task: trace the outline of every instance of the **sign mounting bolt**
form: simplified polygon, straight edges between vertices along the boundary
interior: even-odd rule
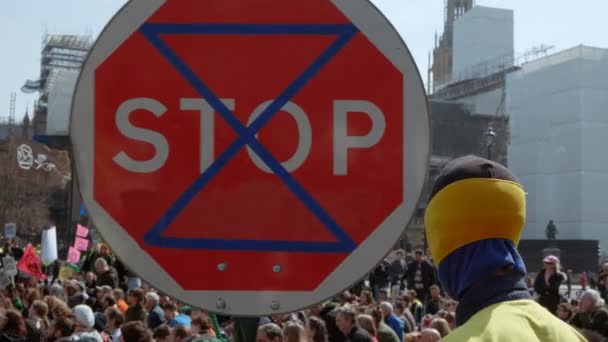
[[[275,301],[273,301],[270,306],[272,310],[276,311],[277,310],[281,307],[280,306],[279,302]]]
[[[219,263],[217,267],[220,272],[222,272],[226,270],[228,266],[227,263],[223,262],[221,263]]]
[[[216,304],[216,308],[222,310],[224,310],[226,307],[226,302],[222,299],[221,298],[217,300]]]
[[[275,265],[274,265],[272,269],[274,271],[272,272],[279,273],[283,270],[282,269],[281,265],[277,265],[279,264]]]

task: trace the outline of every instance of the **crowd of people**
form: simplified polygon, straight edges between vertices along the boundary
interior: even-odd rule
[[[0,341],[42,341],[147,342],[151,341],[200,342],[392,342],[415,341],[608,341],[608,310],[604,302],[608,285],[608,262],[598,274],[597,289],[586,289],[574,299],[560,292],[560,286],[573,278],[561,270],[559,257],[549,255],[543,260],[544,268],[526,285],[527,270],[516,248],[525,217],[525,196],[519,183],[505,167],[487,160],[471,156],[454,160],[442,171],[435,184],[425,218],[429,251],[417,250],[411,256],[398,249],[371,271],[368,278],[335,298],[296,313],[257,318],[233,318],[216,315],[180,302],[153,288],[124,266],[103,243],[94,245],[80,260],[77,273],[69,277],[61,276],[59,261],[45,267],[46,279],[20,272],[10,285],[0,291]],[[2,251],[18,259],[24,253],[12,244]]]

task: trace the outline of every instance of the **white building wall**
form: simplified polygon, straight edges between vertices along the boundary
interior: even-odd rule
[[[68,135],[71,104],[72,98],[77,80],[78,72],[72,71],[62,70],[58,72],[57,77],[53,86],[49,93],[48,99],[47,116],[47,122],[46,135]]]
[[[488,68],[498,68],[500,62],[495,60],[501,58],[511,62],[514,54],[514,16],[512,10],[501,9],[479,6],[475,6],[455,22],[454,27],[453,56],[453,67],[452,80],[460,80],[472,77],[476,77],[479,72],[489,74],[492,70],[472,70],[471,67],[490,61],[494,61],[497,63],[489,63]]]
[[[509,149],[509,166],[521,180],[527,191],[527,221],[523,238],[545,238],[544,231],[549,220],[553,218],[560,234],[557,238],[586,239],[599,239],[603,248],[608,247],[608,211],[605,204],[608,199],[608,156],[605,152],[608,147],[608,50],[584,47],[576,47],[525,65],[520,71],[510,74],[507,79],[507,112],[510,116],[511,143]]]

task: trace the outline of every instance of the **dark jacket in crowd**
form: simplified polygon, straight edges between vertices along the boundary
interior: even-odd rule
[[[571,325],[581,330],[585,329],[597,332],[598,333],[607,338],[608,338],[608,310],[604,308],[598,308],[591,312],[585,313],[580,312],[575,314],[570,321]]]
[[[388,266],[386,262],[381,262],[370,274],[369,280],[372,287],[376,286],[380,289],[387,287],[389,282],[389,277]]]
[[[140,304],[136,304],[138,305],[130,306],[125,313],[125,323],[127,323],[133,321],[140,321],[144,323],[146,323],[147,318],[147,314],[144,307]]]
[[[543,268],[538,274],[535,280],[534,285],[534,290],[539,296],[538,303],[549,310],[550,312],[555,313],[560,302],[561,297],[559,293],[559,288],[562,283],[566,280],[564,274],[559,272],[552,275],[549,279],[549,285],[545,281],[545,271]]]
[[[149,329],[153,330],[164,322],[164,312],[162,308],[158,305],[156,305],[149,313],[147,319],[147,324]]]
[[[390,265],[389,270],[389,274],[390,280],[393,284],[394,285],[397,281],[404,282],[406,273],[407,271],[407,264],[403,263],[402,265],[401,260],[394,260]]]
[[[425,301],[427,297],[429,292],[429,288],[433,285],[437,283],[436,276],[436,272],[434,267],[431,263],[426,260],[420,261],[422,262],[413,261],[408,264],[406,273],[407,275],[407,281],[408,289],[416,290],[419,299],[423,302]],[[420,268],[421,274],[423,289],[418,289],[414,286],[416,285],[415,279],[416,273]]]
[[[353,327],[350,333],[346,336],[348,341],[351,342],[373,342],[373,340],[370,334],[365,330],[357,326],[353,326]]]
[[[117,288],[119,284],[118,277],[116,271],[113,267],[111,267],[106,271],[98,276],[96,283],[97,286],[109,286],[113,289]]]

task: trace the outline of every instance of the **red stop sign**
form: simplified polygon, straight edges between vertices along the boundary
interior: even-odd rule
[[[106,29],[92,51],[79,80],[72,119],[72,134],[83,199],[98,229],[127,265],[155,286],[180,299],[205,308],[239,315],[256,315],[295,310],[331,296],[361,278],[398,239],[414,209],[424,179],[428,150],[428,121],[424,92],[414,64],[404,44],[379,12],[366,1],[311,0],[286,3],[268,0],[226,1],[162,1],[134,0],[124,7]]]

